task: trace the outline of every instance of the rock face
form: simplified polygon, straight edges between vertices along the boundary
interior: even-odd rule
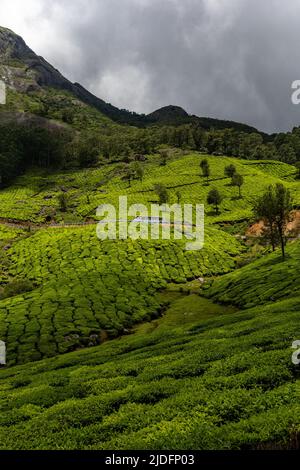
[[[0,75],[2,80],[10,87],[20,92],[26,93],[30,91],[34,91],[44,86],[55,87],[72,91],[72,84],[66,79],[46,61],[41,57],[37,56],[26,44],[22,38],[6,28],[0,28]]]
[[[78,99],[82,102],[95,108],[106,116],[117,122],[142,127],[153,124],[163,124],[174,125],[192,123],[196,123],[205,129],[209,129],[212,127],[219,129],[230,128],[235,128],[241,131],[250,132],[256,132],[256,129],[243,124],[236,123],[207,118],[200,118],[196,116],[191,116],[179,106],[167,106],[158,110],[147,116],[138,114],[125,110],[121,110],[114,106],[98,98],[88,91],[78,83],[72,83],[68,80],[56,69],[43,58],[37,55],[28,47],[23,39],[12,31],[6,28],[0,27],[0,78],[5,82],[7,86],[21,93],[28,93],[38,91],[47,87],[54,88],[71,92]]]
[[[71,92],[79,99],[83,102],[94,107],[104,114],[113,119],[127,122],[138,116],[124,110],[120,110],[98,98],[88,91],[78,83],[72,83],[42,57],[38,56],[28,47],[23,39],[12,31],[6,28],[0,27],[0,78],[5,82],[7,86],[21,93],[27,93],[33,91],[37,91],[44,87],[49,87]]]
[[[1,60],[8,61],[12,59],[23,58],[34,54],[26,45],[22,38],[14,33],[10,30],[6,28],[0,27],[0,52]]]
[[[138,125],[144,125],[159,122],[181,121],[184,122],[189,116],[182,108],[175,106],[168,106],[157,111],[148,116],[144,116],[124,110],[121,110],[109,104],[98,98],[88,91],[78,83],[72,83],[42,57],[38,56],[28,47],[23,39],[12,31],[8,29],[0,27],[0,78],[5,82],[7,86],[21,93],[27,93],[38,90],[45,87],[49,87],[71,92],[77,98],[86,104],[94,107],[107,116],[116,121]]]

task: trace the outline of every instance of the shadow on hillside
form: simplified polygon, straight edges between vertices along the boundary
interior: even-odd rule
[[[264,262],[264,266],[273,266],[279,264],[283,264],[291,260],[293,260],[293,257],[288,254],[286,254],[286,256],[283,260],[283,258],[280,251],[278,251],[273,253],[273,255],[276,257],[268,259]]]
[[[214,216],[216,217],[220,215],[221,215],[221,214],[220,210],[217,214],[216,211],[212,210],[210,211],[209,211],[205,214],[208,216],[214,217]]]

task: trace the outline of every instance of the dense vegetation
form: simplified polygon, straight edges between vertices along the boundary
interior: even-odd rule
[[[218,189],[223,197],[219,215],[215,216],[214,211],[206,206],[206,217],[211,223],[241,221],[251,218],[253,203],[257,195],[270,185],[283,182],[292,194],[295,206],[300,205],[300,188],[296,175],[296,169],[292,166],[279,162],[238,160],[230,158],[208,156],[211,174],[209,178],[203,177],[200,167],[201,154],[187,154],[176,151],[169,156],[165,166],[161,167],[161,159],[159,155],[149,157],[146,161],[141,163],[143,174],[142,180],[134,174],[134,179],[128,180],[128,172],[132,164],[120,163],[107,165],[97,168],[51,172],[33,170],[15,180],[13,184],[0,192],[0,217],[31,222],[44,222],[49,219],[54,222],[79,222],[95,218],[97,206],[104,203],[112,203],[118,206],[119,196],[128,195],[128,204],[142,203],[150,207],[150,203],[160,201],[155,186],[159,184],[166,189],[170,203],[206,203],[207,197],[211,189]],[[231,178],[224,175],[225,168],[233,163],[244,179],[243,190],[243,198],[239,198],[237,189],[232,184]],[[68,212],[62,212],[59,197],[63,192],[67,197]]]
[[[291,361],[291,343],[299,332],[299,297],[261,307],[258,301],[252,309],[234,313],[210,303],[194,294],[174,301],[165,318],[136,332],[133,336],[108,343],[99,347],[20,367],[15,367],[1,372],[1,445],[2,449],[237,449],[271,448],[294,448],[299,440],[300,420],[298,399],[299,395],[299,372]]]
[[[0,337],[7,345],[7,366],[0,370],[0,449],[216,449],[299,448],[300,424],[299,391],[299,368],[292,363],[292,343],[299,338],[300,283],[298,278],[300,252],[299,231],[285,232],[289,220],[300,215],[290,211],[300,208],[300,130],[268,136],[246,125],[190,116],[178,107],[166,107],[146,117],[118,109],[94,97],[77,84],[70,83],[8,30],[0,27],[0,45],[10,44],[0,62],[1,75],[9,68],[15,84],[8,89],[7,106],[0,106]],[[96,208],[103,203],[118,206],[119,196],[128,196],[128,204],[178,203],[205,204],[205,243],[203,251],[185,251],[186,240],[99,240],[96,235]],[[248,229],[255,221],[262,230],[262,237]],[[277,248],[278,240],[284,241],[285,259]]]
[[[124,176],[129,164],[111,164],[95,169],[47,173],[35,169],[16,180],[15,185],[0,192],[1,216],[13,218],[19,223],[1,228],[1,249],[0,332],[8,347],[8,368],[0,371],[1,449],[184,449],[297,447],[300,426],[298,369],[291,362],[291,344],[298,336],[299,284],[298,280],[299,242],[289,243],[284,263],[278,251],[263,257],[265,248],[258,249],[259,259],[239,269],[234,269],[257,256],[234,235],[239,222],[251,219],[253,200],[271,184],[281,183],[292,192],[295,202],[299,205],[299,185],[294,167],[277,161],[250,161],[206,155],[211,172],[208,179],[202,176],[200,164],[204,157],[198,154],[186,155],[176,152],[165,159],[156,154],[142,163],[142,176],[129,182]],[[170,202],[204,202],[213,187],[224,197],[217,215],[208,208],[205,247],[201,252],[185,252],[183,242],[110,241],[100,242],[96,237],[95,226],[60,228],[35,224],[45,222],[46,214],[52,214],[52,220],[79,222],[91,214],[100,202],[117,202],[119,195],[127,194],[130,202],[140,201],[148,205],[160,196],[155,193],[155,184],[164,185]],[[227,169],[231,164],[244,179],[242,199],[238,197]],[[67,194],[66,212],[61,212],[59,194]],[[204,295],[229,306],[221,306],[204,299]]]
[[[287,252],[287,257],[284,262],[277,251],[266,258],[263,257],[237,271],[216,280],[208,292],[216,300],[221,302],[248,308],[254,305],[262,305],[274,301],[281,300],[287,297],[296,297],[300,296],[299,270],[300,250],[300,244],[298,242],[289,245]]]
[[[43,88],[39,92],[19,93],[9,89],[7,105],[0,108],[0,159],[1,165],[0,184],[5,185],[17,174],[19,174],[34,164],[42,168],[63,168],[91,167],[113,161],[122,161],[127,162],[143,159],[148,155],[158,151],[163,146],[171,147],[190,151],[198,151],[212,155],[225,155],[250,160],[277,160],[296,165],[300,162],[300,131],[297,127],[290,133],[267,136],[251,129],[247,129],[228,122],[228,128],[211,124],[211,128],[198,118],[186,123],[180,123],[176,126],[163,119],[143,128],[117,124],[93,107],[83,103],[70,92],[49,88]]]
[[[184,242],[121,242],[109,241],[102,243],[97,239],[94,227],[78,229],[51,229],[39,232],[14,244],[7,257],[7,275],[16,280],[11,285],[11,291],[22,280],[32,283],[31,292],[20,293],[14,291],[7,299],[0,301],[0,337],[8,343],[9,364],[39,359],[75,349],[81,346],[90,346],[101,342],[108,337],[115,337],[123,333],[135,323],[151,319],[159,314],[162,307],[157,297],[158,290],[166,286],[168,282],[184,283],[189,279],[227,272],[235,266],[233,257],[240,254],[241,248],[234,238],[226,234],[221,235],[217,230],[211,229],[206,233],[207,247],[199,253],[185,251]]]

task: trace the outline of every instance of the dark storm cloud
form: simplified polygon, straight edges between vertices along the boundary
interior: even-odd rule
[[[100,97],[118,106],[146,113],[167,104],[179,104],[191,113],[246,122],[267,131],[284,130],[300,124],[300,107],[291,104],[291,83],[300,77],[300,32],[298,22],[300,11],[300,1],[258,0],[84,0],[29,0],[25,3],[19,0],[2,1],[0,12],[7,25],[24,35],[28,43],[57,67],[70,79],[80,82]],[[21,6],[26,3],[26,11]]]

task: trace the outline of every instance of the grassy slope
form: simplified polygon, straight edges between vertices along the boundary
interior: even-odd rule
[[[1,106],[0,113],[10,112],[29,113],[62,123],[64,122],[64,115],[66,111],[71,118],[69,125],[74,128],[80,130],[86,129],[100,131],[104,134],[107,129],[115,129],[122,130],[120,126],[94,108],[85,104],[79,100],[70,93],[56,89],[48,88],[40,89],[42,90],[26,93],[21,93],[11,89],[7,89],[7,100],[6,105]]]
[[[158,320],[153,331],[141,327],[134,335],[107,343],[99,347],[1,371],[0,392],[1,422],[0,435],[0,449],[207,449],[254,448],[259,445],[275,443],[284,447],[291,446],[300,430],[299,371],[291,362],[291,343],[299,333],[299,298],[235,313],[194,295],[176,298],[165,318]],[[185,315],[185,308],[193,315]]]
[[[293,179],[293,167],[279,162],[250,162],[218,157],[209,157],[213,178],[208,187],[199,175],[199,154],[175,159],[162,169],[154,156],[145,166],[145,176],[143,182],[134,182],[131,187],[122,181],[122,169],[117,165],[109,165],[100,169],[41,177],[40,173],[33,173],[19,179],[23,188],[14,192],[14,188],[1,192],[2,206],[8,214],[33,219],[43,207],[37,204],[37,199],[50,208],[61,188],[67,189],[72,202],[68,213],[75,211],[79,220],[82,213],[103,202],[117,202],[119,195],[127,194],[130,202],[143,202],[148,205],[155,199],[153,188],[156,181],[164,183],[169,189],[171,203],[179,187],[183,202],[204,202],[210,187],[217,186],[227,197],[223,203],[221,215],[216,217],[207,212],[206,219],[205,248],[200,252],[185,252],[183,242],[108,242],[103,244],[98,241],[94,227],[71,229],[43,229],[23,234],[19,241],[13,238],[12,247],[2,255],[4,268],[2,282],[27,279],[32,282],[32,291],[0,301],[0,336],[8,343],[9,365],[26,362],[74,350],[79,347],[97,344],[107,337],[114,337],[122,333],[134,324],[157,316],[162,306],[157,300],[156,293],[169,282],[185,282],[189,279],[224,274],[235,267],[235,259],[241,252],[242,248],[234,237],[216,229],[209,228],[211,223],[221,220],[237,220],[251,216],[251,202],[258,189],[272,182],[283,181],[297,192],[300,186]],[[230,162],[234,162],[240,172],[245,175],[244,200],[235,200],[235,189],[229,185],[230,180],[223,177],[224,169]],[[13,229],[3,228],[1,232],[10,234]],[[23,212],[25,206],[28,212]]]
[[[47,215],[52,215],[56,221],[80,221],[87,217],[95,217],[96,209],[99,205],[107,202],[117,204],[119,196],[128,195],[129,203],[143,203],[149,206],[158,199],[153,190],[155,183],[163,183],[169,190],[170,202],[177,202],[177,192],[181,192],[181,201],[188,203],[206,203],[207,194],[211,188],[218,188],[225,198],[221,207],[221,214],[217,217],[211,214],[211,209],[207,207],[207,221],[214,223],[220,221],[236,221],[251,217],[251,209],[253,200],[267,185],[282,181],[292,190],[296,204],[300,204],[300,184],[294,177],[296,171],[294,167],[280,162],[252,162],[223,157],[207,157],[210,163],[212,175],[208,187],[200,174],[200,162],[203,156],[196,154],[171,160],[166,167],[160,167],[156,158],[152,158],[144,164],[145,176],[142,182],[134,181],[131,187],[121,179],[125,172],[121,164],[108,165],[98,169],[48,175],[41,176],[35,173],[19,178],[13,186],[0,192],[0,217],[7,217],[20,220],[43,221]],[[224,177],[224,168],[232,162],[239,172],[244,176],[245,182],[243,189],[244,199],[237,199],[238,190],[230,185],[230,179]],[[63,189],[68,191],[70,205],[69,211],[73,215],[60,213],[57,197]]]
[[[114,337],[138,322],[148,320],[159,313],[160,305],[156,293],[169,282],[183,283],[188,279],[225,273],[234,268],[234,258],[241,253],[241,246],[233,237],[212,228],[207,230],[206,237],[207,246],[200,252],[187,252],[183,241],[148,242],[144,241],[114,241],[100,242],[93,227],[75,229],[56,229],[40,230],[32,236],[15,243],[7,253],[8,272],[14,278],[24,278],[33,282],[35,289],[31,292],[0,301],[0,336],[8,345],[8,354],[10,366],[16,362],[26,362],[69,351],[77,347],[92,345],[104,336]]]
[[[8,226],[0,225],[0,286],[3,284],[8,282],[8,261],[6,255],[6,251],[11,244],[17,241],[23,234],[23,230],[16,229]]]
[[[293,297],[300,296],[299,268],[300,256],[300,242],[294,242],[288,246],[286,259],[283,262],[280,252],[278,251],[260,259],[243,268],[222,277],[216,280],[208,291],[208,295],[219,302],[233,304],[245,308],[264,304],[289,297]]]
[[[292,446],[300,431],[299,371],[291,362],[291,344],[299,335],[299,303],[297,273],[299,243],[291,245],[286,263],[279,263],[277,253],[216,280],[207,293],[216,299],[240,305],[245,309],[237,313],[232,308],[218,306],[198,296],[196,291],[187,298],[173,292],[154,295],[158,288],[171,281],[179,282],[201,275],[219,274],[230,271],[241,248],[235,239],[221,231],[207,227],[206,250],[189,255],[175,244],[130,243],[130,249],[123,243],[99,244],[92,229],[43,230],[13,243],[6,258],[10,275],[14,277],[24,273],[37,285],[33,292],[2,301],[0,308],[2,334],[8,342],[10,359],[21,362],[66,351],[66,336],[74,348],[74,323],[84,342],[97,329],[116,329],[132,325],[132,313],[142,306],[133,321],[148,320],[166,300],[173,303],[163,318],[138,326],[135,334],[91,348],[0,371],[0,449],[108,449],[148,448],[152,449],[197,448],[202,449],[254,447],[274,443],[287,447]],[[219,217],[207,216],[208,224],[220,220],[234,221],[250,216],[250,200],[267,184],[283,180],[297,195],[300,187],[293,179],[293,168],[283,164],[233,161],[246,178],[245,199],[239,202],[232,199],[234,190],[223,177],[224,166],[234,160],[211,157],[214,184],[227,195]],[[153,200],[152,184],[158,180],[169,186],[172,199],[180,186],[183,202],[203,202],[208,190],[199,176],[199,155],[171,162],[163,171],[155,162],[147,164],[144,183],[135,182],[128,191],[133,202],[147,202]],[[126,188],[117,173],[103,184],[102,191],[87,205],[85,193],[86,183],[74,192],[74,205],[79,216],[88,213],[102,194],[102,202],[115,200]],[[34,198],[28,197],[28,217],[33,217],[41,207],[31,205]],[[68,186],[66,175],[53,175]],[[15,211],[15,201],[11,201],[8,210]],[[135,296],[139,287],[142,296]],[[132,304],[127,302],[128,291]]]

